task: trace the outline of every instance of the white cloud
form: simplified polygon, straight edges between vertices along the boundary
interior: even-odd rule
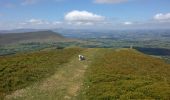
[[[30,24],[33,25],[40,25],[49,24],[49,22],[41,19],[32,19],[28,20],[19,24],[24,25]]]
[[[156,14],[154,17],[155,20],[163,22],[170,21],[170,13],[165,13],[167,14],[158,13],[160,14]]]
[[[122,24],[126,25],[130,25],[134,23],[127,21],[129,22],[125,22]]]
[[[54,25],[58,25],[64,23],[60,21],[55,21],[51,23]]]
[[[27,25],[27,23],[25,22],[22,22],[18,24],[22,25]]]
[[[129,0],[96,0],[93,2],[101,4],[114,4],[118,3],[127,2]]]
[[[23,5],[30,5],[35,4],[40,0],[25,0],[20,4]]]
[[[31,5],[43,2],[47,2],[51,1],[56,2],[61,2],[66,0],[22,0],[21,5],[25,6],[26,5]]]
[[[31,28],[37,28],[38,30],[38,28],[42,29],[45,28],[45,29],[49,28],[53,28],[62,27],[63,26],[64,28],[66,24],[62,21],[50,21],[41,19],[37,19],[33,18],[25,21],[17,22],[15,26],[12,27],[16,27]]]
[[[93,24],[105,21],[105,17],[100,15],[95,14],[91,12],[85,11],[81,11],[75,10],[73,11],[72,11],[66,14],[64,18],[66,22],[70,23],[70,24],[85,25],[93,25]]]
[[[28,23],[35,24],[43,24],[45,22],[40,19],[31,19],[27,21]]]

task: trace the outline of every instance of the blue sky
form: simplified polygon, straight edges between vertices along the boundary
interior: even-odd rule
[[[170,28],[170,0],[0,0],[0,30],[8,29],[27,28],[84,28],[94,28],[115,29],[126,29],[149,28]]]

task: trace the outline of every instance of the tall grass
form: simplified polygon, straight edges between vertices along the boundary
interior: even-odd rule
[[[57,68],[62,66],[62,64],[67,63],[71,57],[78,53],[82,51],[82,49],[78,48],[66,48],[68,49],[57,50],[43,51],[28,53],[24,54],[22,53],[10,56],[4,56],[0,57],[0,95],[1,99],[7,94],[11,93],[11,92],[25,87],[35,82],[40,81],[41,81],[41,79],[45,78],[51,75],[55,72],[56,72]]]
[[[90,67],[89,66],[86,73],[86,77],[84,87],[84,95],[85,93],[87,99],[90,100],[105,100],[124,99],[166,99],[166,100],[170,99],[170,65],[159,59],[148,56],[134,50],[127,49],[125,50],[115,50],[117,51],[106,49],[102,49],[98,54],[95,59],[92,63]]]

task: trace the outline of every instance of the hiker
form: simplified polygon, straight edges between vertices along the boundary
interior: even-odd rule
[[[79,61],[85,60],[85,57],[82,55],[78,55],[79,59]]]

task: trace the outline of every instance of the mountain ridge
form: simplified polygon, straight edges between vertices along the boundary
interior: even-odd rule
[[[32,32],[16,33],[12,33],[0,34],[0,45],[13,44],[19,43],[32,42],[62,42],[69,41],[73,41],[72,39],[66,38],[60,34],[49,30],[45,31],[40,31]]]

